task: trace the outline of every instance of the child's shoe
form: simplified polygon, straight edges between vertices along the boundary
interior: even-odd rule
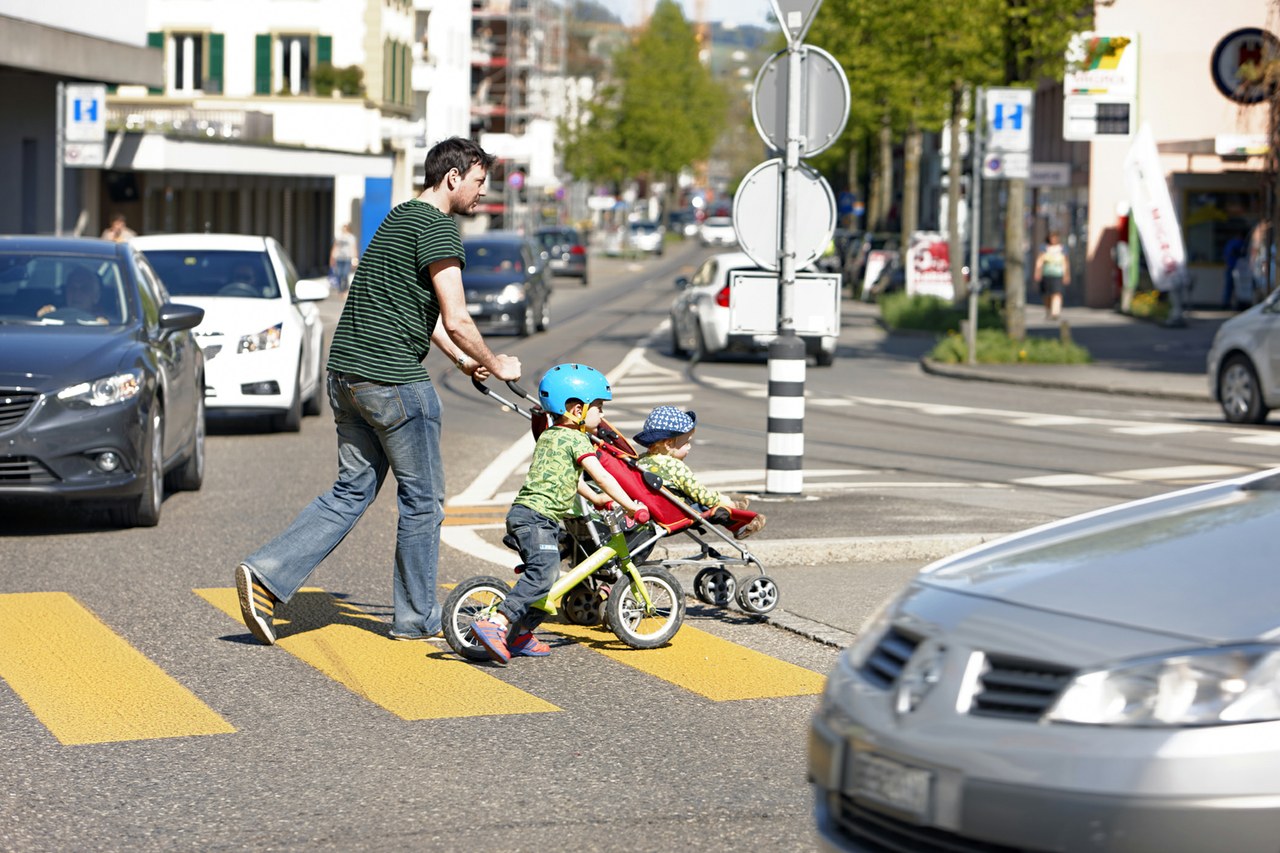
[[[490,619],[477,619],[472,626],[472,633],[475,638],[487,651],[492,659],[501,665],[505,665],[509,662],[511,655],[506,642],[507,628]]]
[[[528,656],[535,657],[548,656],[551,650],[549,645],[542,641],[538,640],[532,632],[526,632],[511,638],[508,642],[509,656]]]
[[[763,529],[766,523],[766,516],[763,514],[757,514],[752,520],[736,531],[735,535],[735,539],[740,540],[747,538]]]

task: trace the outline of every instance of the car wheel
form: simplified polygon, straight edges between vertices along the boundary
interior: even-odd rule
[[[546,331],[550,325],[551,315],[549,304],[549,298],[544,298],[542,305],[542,309],[539,316],[537,324],[537,331]]]
[[[205,467],[205,439],[206,435],[205,418],[205,404],[202,392],[196,408],[195,419],[195,434],[182,464],[168,475],[166,484],[171,491],[198,491],[202,486]]]
[[[1265,421],[1269,412],[1262,399],[1260,384],[1255,370],[1249,359],[1244,355],[1236,354],[1227,359],[1220,371],[1218,381],[1218,398],[1226,420],[1232,423],[1248,423],[1257,424]]]
[[[580,282],[582,287],[587,287],[589,283],[588,277],[585,272],[581,277]]]
[[[300,372],[295,381],[293,396],[289,408],[272,416],[272,422],[275,430],[281,432],[300,432],[302,415]]]
[[[712,353],[708,350],[704,333],[700,324],[695,324],[695,341],[694,360],[699,362],[712,360]]]
[[[687,355],[687,351],[682,346],[680,342],[679,335],[676,325],[673,318],[671,325],[671,350],[673,356],[680,357]]]
[[[138,475],[143,484],[141,495],[118,506],[117,518],[120,525],[126,527],[153,527],[159,523],[164,492],[163,455],[163,415],[160,404],[156,401],[151,415]]]
[[[829,352],[819,347],[815,357],[815,365],[819,367],[829,367],[833,365],[835,360],[836,354],[834,348]]]
[[[303,416],[317,416],[321,414],[325,387],[324,377],[325,375],[319,354],[317,354],[317,361],[315,374],[316,378],[316,386],[313,394],[303,402]]]

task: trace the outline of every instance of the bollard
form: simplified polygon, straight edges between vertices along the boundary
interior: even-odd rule
[[[768,404],[766,493],[781,495],[800,495],[803,490],[803,470],[804,436],[803,430],[806,359],[804,342],[791,331],[787,329],[770,343],[768,353]]]

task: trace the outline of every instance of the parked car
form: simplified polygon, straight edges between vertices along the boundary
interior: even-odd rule
[[[577,229],[565,227],[549,227],[538,229],[535,233],[535,238],[548,257],[548,268],[551,275],[556,276],[578,278],[582,286],[588,286],[588,252],[585,242]]]
[[[650,221],[636,221],[630,223],[628,227],[630,244],[633,250],[662,257],[664,252],[665,230],[660,224]]]
[[[145,254],[172,294],[205,310],[205,319],[195,331],[207,364],[206,404],[212,412],[239,415],[266,415],[274,430],[298,432],[303,415],[318,415],[327,401],[323,355],[323,326],[316,302],[330,296],[328,279],[301,279],[285,249],[272,237],[225,234],[174,234],[134,238],[134,245]]]
[[[0,237],[0,499],[63,499],[109,503],[117,521],[126,526],[153,526],[159,522],[166,483],[171,490],[198,490],[204,480],[204,359],[190,331],[203,320],[201,308],[175,303],[148,263],[130,244],[71,238]]]
[[[550,322],[550,289],[544,269],[538,264],[539,252],[533,243],[518,233],[510,231],[494,231],[463,239],[466,263],[462,276],[468,309],[478,326],[488,330],[513,333],[525,336],[547,329]]]
[[[765,352],[773,336],[730,333],[730,274],[735,271],[758,270],[756,263],[743,252],[717,253],[704,261],[691,278],[678,277],[674,282],[680,290],[670,310],[671,339],[673,353],[677,355],[692,353],[700,360],[707,360],[726,352]],[[818,366],[831,366],[836,356],[837,337],[833,335],[801,335],[807,354],[814,357]]]
[[[1263,302],[1222,323],[1217,332],[1207,358],[1207,377],[1211,395],[1219,404],[1227,421],[1234,423],[1263,423],[1272,409],[1280,405],[1280,289],[1269,295]]]
[[[723,246],[728,247],[737,245],[737,238],[731,217],[726,216],[709,216],[702,223],[699,230],[700,240],[703,246],[709,247],[716,246]]]
[[[1280,641],[1280,573],[1280,468],[1112,507],[1025,531],[931,564],[872,620],[838,659],[810,728],[809,765],[819,835],[827,850],[1156,851],[1175,853],[1275,851],[1280,823]]]
[[[698,236],[699,225],[695,209],[689,208],[688,209],[672,211],[667,217],[667,229],[685,239]]]

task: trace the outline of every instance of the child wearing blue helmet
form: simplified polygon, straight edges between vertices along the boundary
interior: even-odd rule
[[[514,588],[492,617],[477,619],[472,628],[475,639],[485,647],[493,660],[504,665],[514,656],[547,656],[551,648],[532,634],[546,614],[530,605],[546,594],[557,576],[560,562],[560,521],[572,509],[575,495],[581,494],[597,506],[605,506],[611,498],[633,516],[646,510],[643,504],[629,497],[599,461],[588,435],[601,424],[604,402],[613,398],[606,378],[596,369],[573,362],[554,366],[541,380],[538,397],[542,408],[556,419],[538,438],[527,474],[506,518],[507,535],[516,545],[525,567]],[[601,496],[581,481],[585,471],[604,492]]]

